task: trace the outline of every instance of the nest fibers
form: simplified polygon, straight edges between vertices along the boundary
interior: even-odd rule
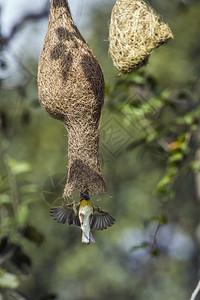
[[[109,32],[109,52],[116,68],[122,73],[128,73],[139,68],[147,63],[148,58],[150,54],[154,49],[167,42],[171,38],[173,37],[171,30],[145,1],[139,0],[117,0],[112,11]]]
[[[104,99],[104,80],[102,71],[100,65],[74,23],[66,0],[52,0],[51,9],[46,37],[40,58],[38,73],[38,83],[39,97],[42,105],[52,117],[63,122],[68,130],[68,177],[63,196],[65,198],[70,196],[74,190],[81,190],[85,185],[91,191],[103,194],[106,190],[105,182],[101,174],[98,157],[99,132],[98,130],[99,120]]]

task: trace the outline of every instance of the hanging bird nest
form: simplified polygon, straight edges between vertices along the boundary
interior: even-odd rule
[[[101,193],[106,192],[106,186],[100,170],[98,156],[99,134],[98,128],[101,111],[104,100],[104,80],[102,71],[99,63],[77,28],[74,23],[66,0],[52,0],[48,28],[43,48],[40,57],[38,73],[38,83],[39,97],[42,105],[52,117],[63,122],[68,130],[68,177],[63,196],[65,198],[71,196],[73,191],[80,190],[86,185],[90,191]]]
[[[147,63],[149,56],[154,49],[165,43],[170,39],[173,38],[172,32],[168,26],[144,0],[117,0],[112,11],[109,32],[109,52],[115,66],[120,72],[125,74],[138,69]]]

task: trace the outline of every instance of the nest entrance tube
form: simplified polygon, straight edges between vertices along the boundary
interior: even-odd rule
[[[88,126],[84,126],[80,129],[84,131],[81,134],[79,125],[78,128],[73,128],[68,131],[68,177],[63,196],[65,198],[70,197],[71,193],[75,190],[82,190],[85,185],[89,191],[104,193],[106,192],[106,188],[105,183],[102,177],[99,165],[98,157],[98,153],[99,135],[98,129],[91,128]]]
[[[41,104],[52,117],[63,122],[68,130],[68,177],[63,196],[65,198],[70,197],[74,191],[79,191],[86,185],[91,192],[98,193],[105,193],[107,189],[103,178],[101,174],[98,157],[99,133],[98,129],[102,106],[104,101],[104,77],[99,63],[95,56],[75,25],[71,15],[67,1],[63,0],[52,0],[48,28],[40,58],[38,72],[38,85],[39,97]]]
[[[126,74],[138,69],[147,63],[149,56],[153,50],[161,45],[166,43],[169,39],[173,38],[172,32],[168,26],[144,0],[117,0],[112,11],[109,32],[109,52],[115,67],[122,73]]]

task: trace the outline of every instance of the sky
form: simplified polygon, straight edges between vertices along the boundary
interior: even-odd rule
[[[22,0],[1,0],[1,4],[3,8],[2,13],[2,33],[7,35],[11,29],[14,23],[18,21],[24,15],[31,12],[36,12],[42,9],[47,1],[48,0],[36,0],[32,1]],[[90,9],[95,5],[97,5],[103,2],[109,2],[109,0],[68,0],[74,20],[76,24],[81,26],[81,25],[85,23],[88,18]]]
[[[15,74],[18,72],[18,66],[15,61],[24,60],[25,57],[30,57],[38,59],[42,48],[47,29],[48,18],[46,18],[39,21],[26,23],[23,29],[19,31],[9,44],[9,46],[4,52],[0,53],[0,60],[4,60],[8,62],[9,68],[0,72],[1,77],[5,79],[8,78],[7,84],[13,83],[15,85],[22,79]],[[28,0],[0,0],[2,10],[1,13],[1,31],[4,37],[7,37],[15,24],[19,22],[24,16],[30,13],[35,13],[41,11],[47,2],[49,0],[36,0],[32,1]],[[87,32],[90,33],[90,25],[87,30],[87,24],[89,24],[90,12],[93,7],[103,3],[110,2],[110,0],[68,0],[73,18],[80,31],[84,28],[84,37],[87,41]]]
[[[26,0],[0,0],[2,8],[1,21],[1,29],[3,36],[8,36],[13,26],[25,15],[29,13],[33,13],[42,10],[48,0],[36,0],[32,1]],[[73,18],[80,31],[83,27],[87,28],[87,25],[90,18],[90,11],[93,6],[97,6],[103,2],[109,2],[109,0],[68,0]],[[35,32],[32,32],[32,43],[30,42],[32,45],[33,52],[37,54],[36,47],[40,51],[43,40],[46,32],[47,26],[47,18],[38,22],[35,22],[34,29]],[[26,28],[20,32],[15,41],[14,47],[16,52],[18,47],[16,47],[20,44],[19,48],[21,48],[22,39],[26,44],[30,39],[30,30],[32,30],[32,26],[27,26],[26,24]],[[89,32],[89,26],[88,29]]]

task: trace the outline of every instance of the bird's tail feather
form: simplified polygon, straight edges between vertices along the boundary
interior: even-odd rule
[[[91,244],[91,243],[95,243],[95,241],[91,232],[89,232],[89,239],[88,237],[83,231],[82,234],[82,243]]]

